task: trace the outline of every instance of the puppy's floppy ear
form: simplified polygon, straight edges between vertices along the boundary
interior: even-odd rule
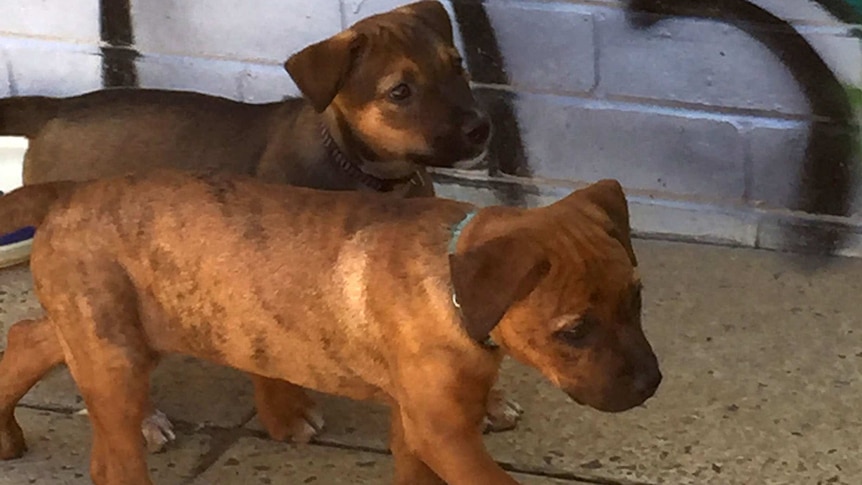
[[[450,45],[454,45],[453,30],[450,16],[443,5],[437,1],[427,0],[406,5],[396,10],[416,16],[426,25],[443,37]]]
[[[522,237],[515,235],[507,235],[490,240],[461,254],[450,254],[449,258],[452,283],[455,296],[459,305],[465,329],[470,337],[480,342],[485,339],[511,306],[531,293],[551,267],[543,250]]]
[[[305,97],[310,101],[317,112],[323,112],[329,105],[340,90],[347,78],[354,63],[365,44],[367,39],[364,34],[360,34],[351,30],[347,30],[327,39],[311,45],[294,54],[285,62],[284,67]]]
[[[631,233],[628,206],[622,186],[616,179],[603,179],[573,194],[587,200],[604,211],[610,219],[612,226],[608,228],[608,233],[620,242],[628,254],[633,266],[637,266],[637,261],[631,241]]]

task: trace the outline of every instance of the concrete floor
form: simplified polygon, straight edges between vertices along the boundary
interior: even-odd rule
[[[506,366],[503,385],[525,407],[526,415],[518,430],[487,437],[492,454],[526,484],[608,483],[730,484],[862,484],[861,438],[862,366],[862,260],[799,257],[761,251],[638,240],[637,247],[645,283],[645,326],[662,364],[665,380],[656,397],[645,408],[610,416],[574,405],[530,370],[509,362]],[[380,407],[330,398],[323,399],[328,429],[316,445],[294,446],[265,440],[254,418],[248,383],[236,372],[174,357],[163,364],[153,380],[157,404],[178,424],[180,439],[168,452],[151,457],[153,479],[159,484],[388,484],[392,460],[385,453],[385,413]],[[82,404],[64,370],[33,389],[17,412],[31,449],[23,459],[0,463],[0,485],[89,483],[86,464],[90,437],[86,417],[75,414]],[[39,312],[25,268],[0,271],[0,322],[5,328],[18,318]]]

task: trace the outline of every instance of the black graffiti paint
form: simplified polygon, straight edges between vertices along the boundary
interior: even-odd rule
[[[648,28],[670,15],[704,18],[728,23],[745,32],[770,50],[788,69],[805,94],[813,114],[829,121],[811,123],[809,141],[799,175],[798,190],[791,209],[817,214],[847,216],[850,209],[859,135],[854,123],[853,110],[846,91],[834,73],[810,44],[788,22],[745,0],[713,0],[709,2],[698,0],[630,0],[628,5],[631,24],[639,28]],[[795,251],[832,253],[842,245],[842,233],[824,224],[786,224],[784,234],[786,249]],[[818,4],[830,4],[833,10],[852,19],[859,15],[840,6],[839,2],[826,0]]]
[[[474,81],[481,84],[508,85],[510,81],[505,68],[505,61],[483,1],[453,0],[452,5],[462,36],[465,61]],[[488,153],[490,175],[508,174],[529,177],[531,174],[515,110],[516,94],[492,88],[481,88],[476,90],[476,95],[488,111],[494,126],[494,134],[490,142]],[[503,204],[521,206],[525,204],[525,195],[516,184],[490,184],[497,197]]]
[[[813,0],[813,2],[818,4],[833,16],[844,23],[855,25],[862,24],[862,13],[855,7],[847,2],[847,0]]]
[[[134,40],[130,9],[130,0],[100,0],[100,36],[104,45],[101,49],[102,57],[102,78],[104,87],[133,87],[138,85],[137,73],[135,61],[139,57],[139,53],[133,48]]]

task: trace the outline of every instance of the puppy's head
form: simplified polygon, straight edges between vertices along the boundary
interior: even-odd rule
[[[486,148],[491,129],[487,115],[479,109],[471,91],[460,55],[453,43],[453,32],[449,15],[439,2],[421,1],[361,20],[347,30],[294,54],[285,64],[286,69],[301,91],[318,112],[329,110],[337,121],[345,142],[365,160],[373,162],[407,161],[424,165],[449,166],[478,157]]]
[[[465,230],[457,252],[449,257],[452,279],[467,332],[479,340],[491,332],[504,348],[517,359],[536,368],[577,402],[605,411],[618,412],[639,405],[654,394],[661,380],[658,361],[641,327],[641,283],[636,270],[636,258],[631,244],[627,205],[621,186],[615,181],[606,180],[587,187],[548,207],[530,210],[491,208],[482,210]]]

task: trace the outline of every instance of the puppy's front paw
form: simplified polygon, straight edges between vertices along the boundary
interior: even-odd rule
[[[521,406],[516,402],[507,398],[501,390],[493,389],[490,393],[488,398],[483,432],[499,432],[514,429],[517,425],[523,413]]]
[[[312,405],[292,416],[279,416],[276,421],[271,420],[264,424],[271,438],[278,441],[288,441],[304,444],[309,442],[318,435],[323,428],[325,423],[322,413],[316,406]]]
[[[259,421],[270,437],[277,441],[291,441],[297,443],[307,443],[313,439],[324,426],[323,417],[314,400],[307,393],[305,389],[289,382],[257,376],[253,376],[253,381],[255,385],[255,402]]]
[[[174,441],[176,437],[173,431],[173,425],[164,413],[156,409],[153,414],[147,417],[142,423],[142,433],[146,442],[147,449],[151,453],[158,453],[164,450],[166,446],[169,442]]]
[[[22,431],[15,419],[10,417],[8,421],[0,430],[0,460],[9,460],[21,457],[27,449]]]

